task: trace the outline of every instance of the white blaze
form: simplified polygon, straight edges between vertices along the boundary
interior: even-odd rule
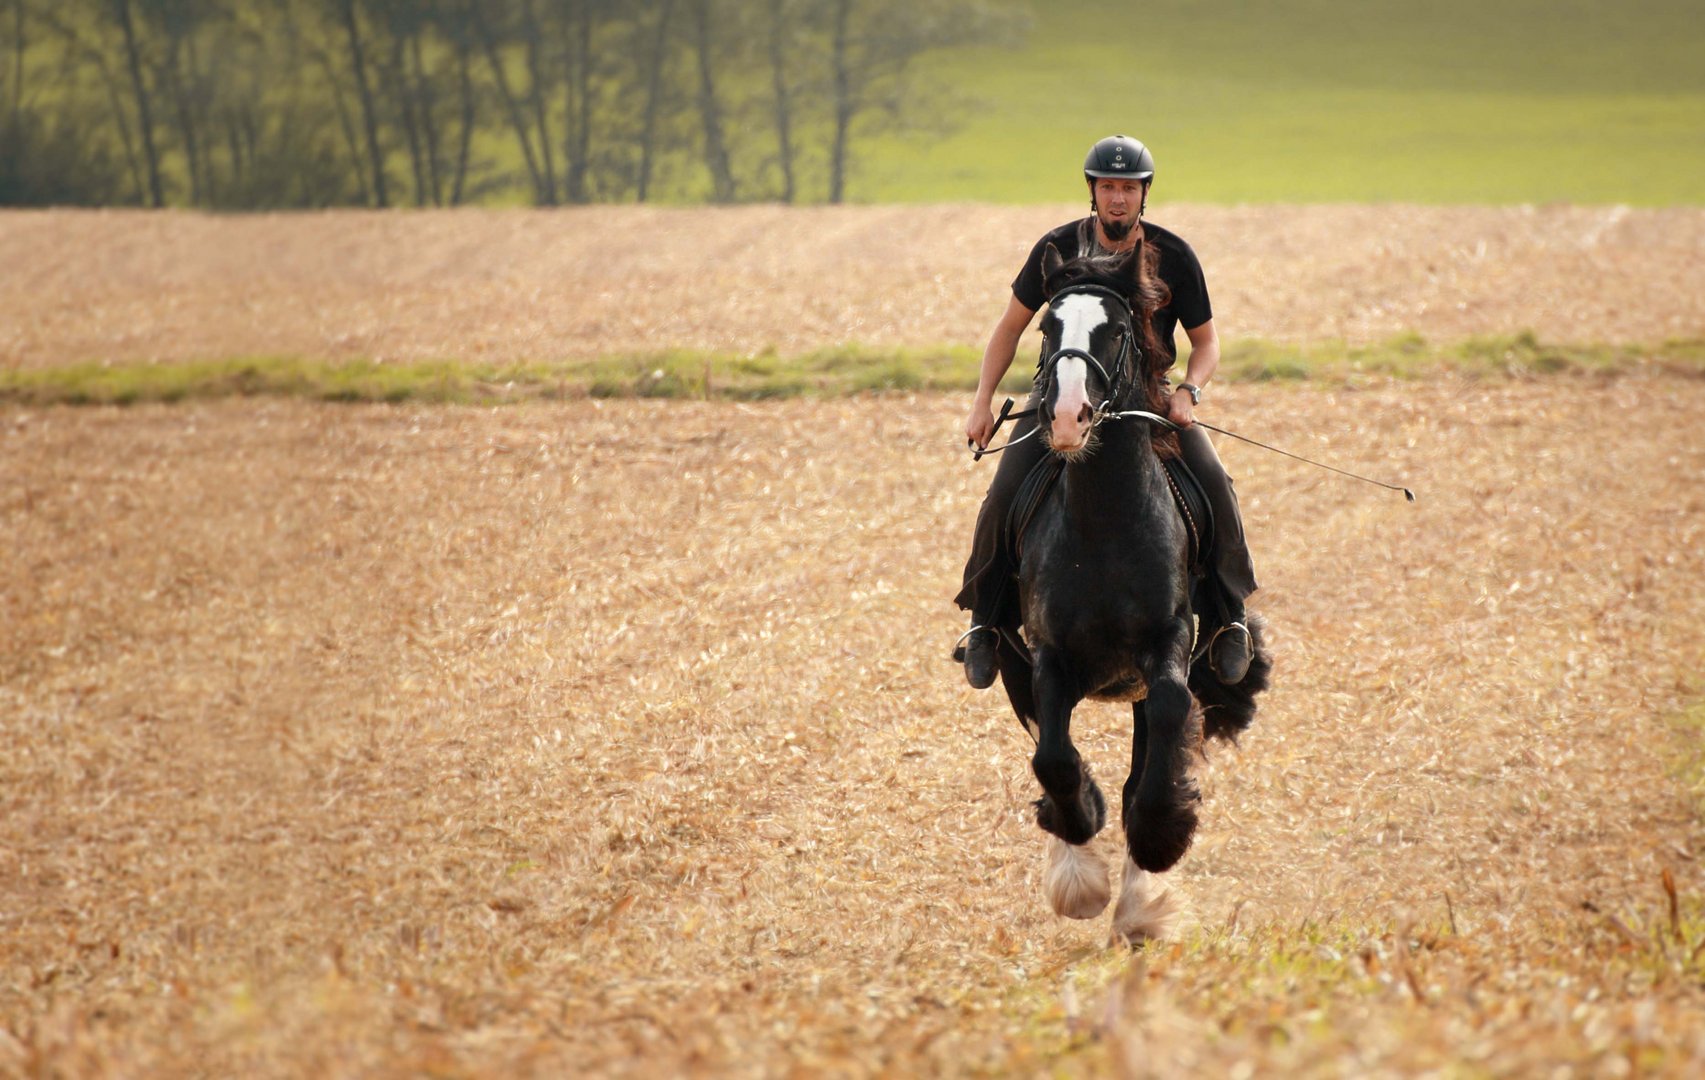
[[[1089,366],[1081,357],[1069,356],[1058,361],[1055,370],[1054,432],[1057,446],[1075,444],[1079,413],[1089,403],[1088,390]],[[1061,325],[1059,345],[1060,349],[1077,349],[1089,353],[1092,333],[1106,321],[1105,310],[1099,297],[1085,295],[1073,295],[1063,298],[1053,310]]]

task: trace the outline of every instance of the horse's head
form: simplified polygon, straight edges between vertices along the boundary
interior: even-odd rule
[[[1045,249],[1042,262],[1044,290],[1050,304],[1041,325],[1045,340],[1039,424],[1052,451],[1073,460],[1089,451],[1097,412],[1121,408],[1139,380],[1138,362],[1143,343],[1129,298],[1138,293],[1142,244],[1130,251],[1114,257],[1080,257],[1066,262],[1051,243]]]

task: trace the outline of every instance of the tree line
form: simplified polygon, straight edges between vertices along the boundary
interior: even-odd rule
[[[1018,37],[1025,16],[995,0],[0,0],[0,204],[187,206],[236,209],[331,206],[447,206],[479,201],[522,201],[540,205],[626,201],[843,201],[861,147],[898,133],[939,134],[965,104],[934,68],[946,50]]]

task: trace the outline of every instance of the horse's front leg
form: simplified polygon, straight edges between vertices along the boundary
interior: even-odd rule
[[[1113,940],[1136,945],[1150,939],[1165,939],[1173,935],[1184,912],[1180,894],[1160,877],[1139,867],[1127,852],[1118,902],[1113,915]],[[1129,834],[1134,825],[1131,815],[1148,758],[1149,728],[1146,701],[1133,702],[1133,730],[1131,768],[1122,793],[1122,804],[1129,851]]]
[[[1148,694],[1137,717],[1144,730],[1134,736],[1133,769],[1141,768],[1140,780],[1134,775],[1125,787],[1123,812],[1128,853],[1138,869],[1158,873],[1169,869],[1179,861],[1189,847],[1196,827],[1199,793],[1189,773],[1190,759],[1189,731],[1190,697],[1186,683],[1189,634],[1187,620],[1178,620],[1173,647],[1159,651],[1154,671],[1147,672]],[[1140,760],[1136,751],[1146,741]]]
[[[1108,904],[1110,891],[1105,864],[1086,846],[1105,824],[1105,800],[1071,741],[1069,730],[1071,712],[1081,698],[1054,650],[1040,646],[1036,651],[1034,698],[1037,707],[1038,743],[1032,767],[1045,792],[1037,804],[1037,822],[1051,837],[1044,887],[1055,912],[1071,918],[1094,919]]]

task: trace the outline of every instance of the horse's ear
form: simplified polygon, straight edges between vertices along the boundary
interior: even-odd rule
[[[1045,285],[1065,262],[1054,243],[1049,242],[1043,252],[1041,262],[1043,278]]]

